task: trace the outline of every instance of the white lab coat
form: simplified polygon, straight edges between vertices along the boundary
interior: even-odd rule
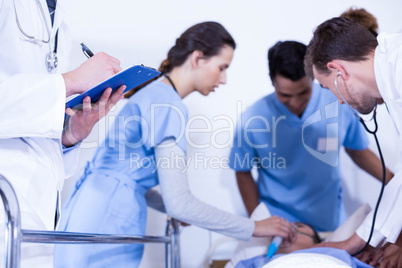
[[[54,224],[57,195],[62,186],[65,175],[61,139],[64,117],[64,110],[66,93],[64,81],[60,73],[66,71],[69,48],[66,25],[64,21],[65,14],[70,1],[58,0],[57,5],[53,29],[52,28],[46,0],[40,0],[46,18],[44,18],[36,1],[15,0],[15,13],[13,0],[0,0],[0,38],[1,42],[0,57],[0,171],[11,183],[16,191],[21,211],[23,229],[54,230]],[[50,48],[53,52],[55,33],[59,28],[57,53],[60,64],[54,74],[48,74],[45,64],[45,57]],[[46,249],[38,244],[24,251],[27,256],[35,258],[42,254],[52,254],[52,249]],[[22,29],[27,34],[44,40],[48,39],[47,26],[51,31],[51,41],[47,44],[40,42],[36,43],[23,35],[16,22],[16,12]],[[25,265],[22,261],[22,267],[52,267],[52,260],[46,264],[37,262]]]
[[[399,134],[400,142],[402,145],[402,34],[389,34],[382,33],[377,37],[379,44],[375,51],[374,66],[375,76],[378,88]],[[384,238],[389,242],[394,243],[400,234],[402,227],[402,218],[400,214],[402,207],[402,162],[400,160],[395,170],[395,176],[386,186],[382,200],[380,204],[375,225],[375,230],[370,244],[375,247]],[[373,212],[371,212],[356,232],[363,239],[367,240],[372,223],[373,216]],[[400,152],[400,159],[402,158],[402,152]]]

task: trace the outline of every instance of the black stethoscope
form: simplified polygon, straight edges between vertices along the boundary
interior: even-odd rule
[[[58,31],[56,32],[54,49],[52,52],[50,43],[51,37],[51,30],[49,26],[46,22],[46,16],[42,6],[39,0],[35,0],[37,5],[39,8],[41,15],[46,27],[47,35],[48,35],[47,39],[42,38],[38,38],[32,35],[27,34],[22,28],[19,20],[15,3],[15,0],[13,0],[14,10],[16,18],[16,22],[19,29],[23,35],[38,45],[42,43],[50,45],[49,46],[49,52],[46,54],[45,59],[45,64],[48,72],[50,73],[55,69],[57,68],[58,64],[57,51],[57,47]]]
[[[334,82],[336,90],[343,100],[348,106],[363,125],[366,131],[374,136],[377,147],[381,161],[383,174],[382,179],[382,184],[381,188],[376,204],[374,211],[371,229],[370,232],[369,237],[364,247],[360,250],[352,255],[353,256],[359,255],[361,253],[367,248],[369,244],[373,234],[375,222],[379,205],[383,194],[386,182],[386,169],[384,160],[382,152],[379,143],[376,133],[377,133],[378,127],[376,116],[377,103],[374,108],[372,120],[374,121],[374,130],[370,130],[365,123],[365,121],[359,116],[355,110],[346,100],[341,93],[338,87],[337,82],[337,78],[343,74],[339,71],[336,77]]]

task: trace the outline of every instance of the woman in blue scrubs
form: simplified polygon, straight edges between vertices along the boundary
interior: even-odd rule
[[[92,161],[88,165],[66,205],[60,224],[60,231],[132,235],[145,235],[147,205],[144,195],[153,186],[160,184],[162,197],[167,214],[182,221],[246,241],[252,236],[266,236],[279,235],[290,241],[295,237],[296,233],[287,221],[276,216],[257,222],[225,212],[204,203],[193,196],[189,189],[185,169],[186,142],[184,133],[187,120],[187,109],[181,100],[195,90],[206,96],[221,84],[226,83],[226,71],[231,62],[236,45],[233,39],[223,26],[215,22],[204,22],[190,27],[176,40],[176,44],[169,50],[167,59],[162,62],[160,69],[164,77],[148,85],[133,95],[117,117],[104,142],[96,152]],[[142,256],[144,246],[139,244],[118,245],[57,245],[55,255],[55,267],[138,267]]]

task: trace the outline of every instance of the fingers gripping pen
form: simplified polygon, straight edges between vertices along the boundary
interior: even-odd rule
[[[270,259],[277,251],[281,243],[283,238],[279,236],[275,236],[269,246],[268,249],[266,256],[266,258]]]

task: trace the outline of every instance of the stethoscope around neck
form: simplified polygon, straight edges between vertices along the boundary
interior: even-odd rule
[[[377,213],[379,206],[384,190],[386,182],[386,169],[384,160],[377,136],[376,134],[378,129],[378,126],[376,118],[377,103],[374,108],[372,120],[374,121],[374,129],[370,130],[365,123],[365,121],[360,117],[352,106],[348,103],[339,90],[337,82],[337,78],[343,74],[339,70],[334,82],[336,90],[341,97],[345,104],[351,109],[353,113],[359,120],[363,125],[366,131],[374,136],[377,147],[382,165],[382,184],[380,192],[377,201],[374,211],[373,216],[372,224],[369,236],[367,241],[363,248],[351,256],[356,256],[363,252],[369,245],[371,239],[374,231],[374,227]]]
[[[28,34],[22,27],[20,23],[15,2],[15,0],[13,0],[14,11],[18,28],[23,35],[34,43],[38,45],[44,44],[48,44],[49,48],[49,52],[46,54],[45,59],[45,63],[47,71],[50,73],[55,69],[56,69],[58,65],[57,51],[58,29],[55,36],[55,42],[54,49],[52,52],[50,43],[51,37],[51,30],[49,26],[46,22],[46,16],[42,6],[39,0],[35,0],[36,3],[39,8],[43,21],[45,24],[48,37],[46,39],[42,38],[39,38],[33,35]]]

